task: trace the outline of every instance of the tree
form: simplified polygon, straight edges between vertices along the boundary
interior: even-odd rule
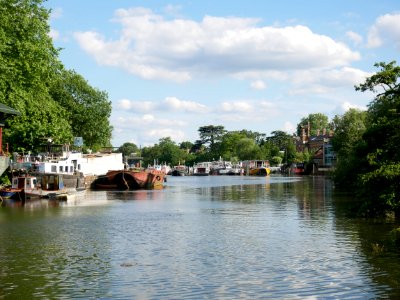
[[[260,148],[253,139],[247,138],[243,138],[239,140],[237,144],[236,155],[240,160],[265,159],[264,158],[260,149]]]
[[[134,153],[138,153],[139,152],[139,148],[134,143],[126,142],[115,151],[115,152],[122,153],[124,157],[126,157]]]
[[[332,145],[335,152],[339,160],[344,160],[351,155],[355,145],[361,141],[364,133],[366,129],[366,122],[367,112],[356,109],[349,109],[344,115],[340,116],[336,115],[333,119],[331,123],[333,127],[335,134],[332,138]]]
[[[360,188],[360,194],[364,201],[364,212],[375,215],[390,212],[394,212],[397,218],[400,218],[400,103],[400,86],[399,82],[400,74],[400,67],[396,66],[396,62],[392,60],[389,64],[382,62],[374,65],[380,69],[377,73],[366,79],[365,83],[357,86],[355,90],[379,92],[371,103],[369,104],[366,130],[363,136],[365,147],[357,153],[365,162],[359,172],[359,178],[357,182]]]
[[[305,128],[307,134],[308,125],[310,125],[310,135],[317,135],[317,131],[322,131],[329,128],[329,124],[327,116],[321,113],[313,113],[315,114],[310,114],[306,117],[302,118],[300,122],[297,126],[297,135],[301,137],[303,128]]]
[[[366,156],[361,154],[365,145],[363,138],[363,135],[366,129],[366,122],[367,112],[354,109],[350,109],[341,116],[337,115],[334,117],[331,123],[334,129],[335,134],[332,138],[332,145],[337,157],[337,161],[334,175],[334,179],[337,186],[345,187],[351,189],[355,189],[359,172],[365,163],[363,157]]]
[[[180,148],[181,149],[187,152],[188,153],[190,152],[194,145],[192,142],[188,141],[183,141],[185,142],[181,142],[179,146]]]
[[[272,131],[271,134],[273,135],[266,138],[267,141],[272,143],[278,147],[281,150],[285,149],[289,143],[293,143],[293,137],[285,132],[277,130],[278,131]]]
[[[231,131],[223,135],[221,143],[220,151],[220,156],[225,160],[229,160],[233,157],[237,155],[239,146],[239,141],[244,138],[250,138],[242,131]]]
[[[112,127],[109,122],[109,118],[112,110],[111,103],[108,99],[108,95],[104,92],[90,86],[86,80],[80,75],[73,71],[66,71],[64,70],[52,85],[50,91],[52,98],[58,102],[67,112],[73,135],[83,137],[84,143],[86,147],[96,150],[105,146],[110,146]]]
[[[186,158],[190,157],[187,152],[181,149],[176,143],[172,141],[170,137],[161,138],[158,143],[151,147],[146,147],[142,149],[142,156],[145,165],[151,164],[150,165],[154,164],[155,161],[159,163],[165,163],[173,166],[183,162]]]
[[[20,112],[22,116],[7,120],[7,128],[4,133],[4,140],[19,150],[32,150],[39,146],[43,139],[47,137],[52,137],[56,143],[72,140],[71,129],[66,117],[66,111],[52,100],[48,91],[48,87],[57,76],[62,67],[58,59],[58,50],[54,48],[49,34],[50,30],[48,25],[49,11],[44,8],[41,0],[0,0],[0,102],[12,107]]]
[[[216,142],[220,142],[222,138],[222,137],[226,132],[226,131],[223,126],[219,125],[220,126],[209,125],[207,126],[203,126],[198,129],[199,133],[200,141],[201,139],[202,144],[206,145],[208,144],[211,150],[214,147]]]

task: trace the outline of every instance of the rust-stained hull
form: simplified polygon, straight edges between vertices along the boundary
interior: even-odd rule
[[[145,189],[149,189],[162,188],[165,174],[161,171],[153,170],[111,170],[107,172],[105,177],[97,181],[94,186],[97,189],[111,189],[128,190]]]

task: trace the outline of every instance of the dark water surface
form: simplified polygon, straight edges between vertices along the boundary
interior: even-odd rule
[[[21,207],[11,203],[0,208],[0,299],[29,299],[36,298],[55,299],[256,299],[386,299],[400,297],[399,287],[400,271],[399,256],[390,243],[392,224],[348,218],[340,208],[348,200],[334,193],[330,181],[322,177],[282,177],[274,175],[266,178],[217,176],[199,177],[169,177],[164,190],[120,192],[90,191],[64,203],[44,200],[30,202]]]

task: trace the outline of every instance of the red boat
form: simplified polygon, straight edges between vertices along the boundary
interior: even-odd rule
[[[113,189],[126,190],[147,189],[162,188],[165,174],[161,171],[155,170],[142,170],[131,169],[127,170],[111,170],[107,172],[106,176],[98,179],[95,183],[95,189]]]

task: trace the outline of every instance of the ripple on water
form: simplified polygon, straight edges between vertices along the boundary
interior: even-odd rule
[[[1,291],[4,297],[25,298],[29,295],[39,298],[93,298],[188,299],[250,299],[359,298],[367,299],[387,295],[388,287],[373,280],[370,275],[373,270],[361,250],[358,231],[344,222],[339,223],[335,216],[330,192],[325,184],[315,189],[308,185],[317,184],[315,180],[304,183],[300,179],[239,177],[229,178],[211,177],[169,179],[164,190],[102,193],[91,192],[89,199],[74,205],[43,211],[21,212],[21,217],[8,215],[0,230]]]

